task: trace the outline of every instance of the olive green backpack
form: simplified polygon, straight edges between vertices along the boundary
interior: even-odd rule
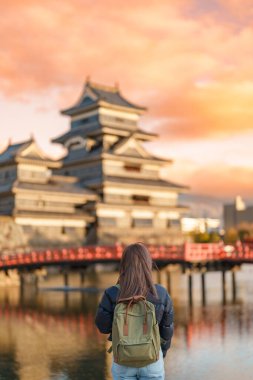
[[[141,296],[136,296],[128,298],[119,299],[114,311],[114,314],[112,330],[112,349],[115,363],[131,367],[142,367],[152,363],[159,359],[160,341],[159,327],[156,320],[155,307],[151,302],[147,301],[145,297]],[[119,284],[115,286],[119,288]]]

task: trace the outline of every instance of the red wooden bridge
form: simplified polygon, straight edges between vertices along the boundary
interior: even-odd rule
[[[46,266],[62,266],[66,265],[73,266],[86,266],[92,263],[112,263],[120,261],[124,247],[123,245],[117,244],[113,246],[85,246],[77,248],[49,249],[42,251],[36,250],[32,250],[28,252],[18,252],[11,254],[2,254],[0,257],[0,270],[19,269],[34,269]],[[224,245],[223,243],[209,243],[204,244],[196,243],[186,243],[183,245],[149,245],[148,248],[151,253],[153,260],[159,264],[182,263],[198,263],[202,264],[216,262],[229,262],[232,264],[253,263],[253,243],[243,243],[239,242],[233,246]]]

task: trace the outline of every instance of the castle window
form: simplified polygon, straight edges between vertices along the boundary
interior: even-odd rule
[[[126,171],[136,172],[140,172],[141,170],[141,166],[139,165],[126,164],[125,163],[124,168]]]
[[[91,123],[97,122],[98,118],[98,116],[96,115],[92,115],[94,116],[87,117],[77,120],[72,121],[71,124],[71,129],[79,128],[83,126],[84,125]]]
[[[138,218],[133,218],[132,222],[132,226],[136,228],[141,227],[152,227],[153,223],[153,220],[152,219]]]
[[[45,205],[45,201],[43,200],[39,200],[37,203],[38,206],[40,207],[44,207]]]
[[[170,228],[179,228],[180,226],[180,220],[178,219],[167,219],[167,227]]]
[[[149,204],[149,197],[147,196],[138,195],[134,195],[133,194],[132,199],[135,204]]]
[[[116,226],[116,219],[111,217],[99,217],[99,225],[103,227],[105,226],[107,227],[112,226]]]
[[[120,122],[124,122],[125,120],[125,119],[117,117],[116,116],[115,121]]]
[[[8,179],[10,176],[9,172],[7,171],[6,170],[4,177],[6,179]]]
[[[61,233],[62,235],[66,235],[66,228],[67,227],[63,226],[61,228]]]

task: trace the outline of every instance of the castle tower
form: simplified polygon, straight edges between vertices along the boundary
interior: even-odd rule
[[[182,213],[186,212],[189,208],[178,205],[178,196],[180,192],[185,192],[187,187],[160,179],[160,169],[166,165],[171,165],[172,161],[154,156],[143,147],[142,143],[157,138],[156,134],[147,132],[139,128],[138,121],[146,109],[130,102],[123,96],[117,86],[113,87],[103,86],[87,81],[81,96],[75,105],[62,111],[63,115],[69,116],[71,125],[70,131],[52,141],[62,144],[68,151],[63,160],[61,168],[55,170],[60,174],[78,177],[82,186],[87,189],[94,191],[99,197],[97,201],[89,202],[85,205],[87,211],[95,217],[96,222],[90,224],[90,230],[87,237],[87,243],[108,244],[113,244],[117,241],[127,243],[137,240],[141,240],[152,244],[161,244],[182,243],[182,238],[180,221]]]

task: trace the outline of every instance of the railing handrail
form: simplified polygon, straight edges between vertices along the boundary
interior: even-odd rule
[[[79,262],[93,262],[120,261],[124,247],[123,243],[114,245],[102,246],[88,245],[90,246],[62,248],[56,248],[41,250],[30,250],[30,252],[15,252],[12,254],[3,254],[0,258],[0,269],[7,268],[16,268],[25,266],[40,265],[59,264]],[[213,243],[191,243],[187,242],[182,245],[147,245],[153,259],[155,260],[176,262],[174,261],[196,262],[217,261],[222,260],[253,261],[253,244],[239,243],[233,246],[226,246],[223,242]]]

